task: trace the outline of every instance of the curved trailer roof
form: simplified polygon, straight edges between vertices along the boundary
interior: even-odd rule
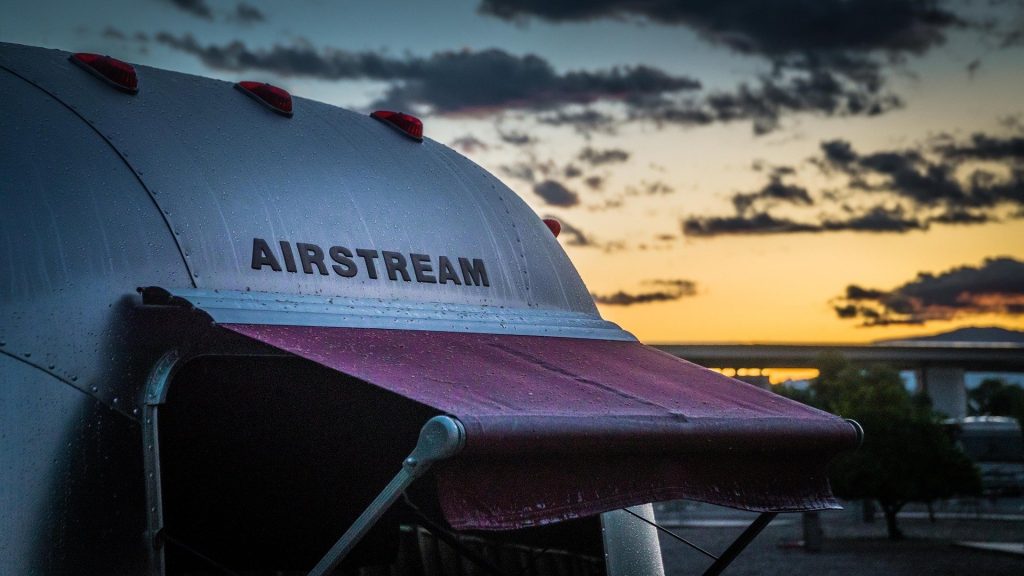
[[[146,304],[185,304],[200,309],[225,328],[386,388],[465,421],[467,452],[439,471],[448,520],[465,528],[503,528],[550,522],[663,498],[690,498],[755,510],[797,510],[835,507],[823,470],[834,454],[857,443],[857,430],[840,419],[654,351],[600,317],[586,289],[561,247],[537,216],[500,181],[445,146],[428,139],[417,143],[369,117],[296,97],[292,118],[274,114],[223,82],[138,66],[139,93],[119,93],[70,63],[66,52],[2,45],[0,66],[14,77],[8,105],[35,113],[8,119],[18,132],[39,121],[89,127],[69,133],[66,149],[104,150],[110,163],[96,165],[95,154],[46,157],[46,146],[36,146],[30,156],[11,145],[2,172],[24,215],[40,202],[59,211],[60,195],[110,186],[109,172],[128,170],[134,181],[116,180],[122,202],[92,206],[91,226],[103,232],[104,246],[77,245],[86,258],[105,252],[85,273],[90,297],[79,306],[109,306],[131,294],[123,276],[105,274],[104,263],[122,252],[144,254],[134,267],[138,286],[172,268],[171,282],[142,292]],[[149,246],[174,244],[173,256],[121,241],[103,214],[162,223],[146,229]],[[18,347],[57,327],[34,321],[32,314],[12,314],[2,329]],[[33,269],[19,270],[8,285],[13,301],[30,302]],[[21,163],[61,165],[64,171],[25,170]],[[0,228],[19,231],[23,224],[0,214]]]

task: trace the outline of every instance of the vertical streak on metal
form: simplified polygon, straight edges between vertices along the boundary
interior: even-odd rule
[[[704,572],[704,576],[717,576],[721,573],[778,514],[770,511],[759,515],[751,525],[747,527],[744,531],[712,565]]]
[[[608,576],[664,576],[664,570],[657,531],[653,526],[623,510],[615,510],[601,515],[601,520],[607,570]],[[652,504],[630,507],[629,510],[653,523],[655,519]]]
[[[158,420],[158,406],[146,405],[143,422],[144,460],[144,468],[146,476],[147,533],[148,554],[150,559],[149,572],[151,576],[162,576],[165,572],[164,552],[162,543],[159,539],[159,533],[163,526],[163,520],[161,496],[162,490],[159,469],[159,448],[157,438]]]
[[[148,378],[145,392],[143,422],[144,464],[147,512],[147,537],[149,561],[149,572],[151,576],[162,576],[166,569],[163,543],[160,539],[160,533],[164,525],[162,506],[162,491],[159,454],[158,419],[159,406],[164,403],[172,375],[179,363],[180,355],[176,350],[170,350],[157,361]]]

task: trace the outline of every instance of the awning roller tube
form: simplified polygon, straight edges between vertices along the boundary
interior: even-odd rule
[[[529,450],[532,454],[596,454],[679,453],[784,454],[790,456],[827,451],[839,451],[853,446],[852,439],[857,430],[857,424],[840,420],[776,418],[726,419],[703,418],[690,420],[645,416],[617,416],[613,418],[542,416],[486,416],[461,418],[469,433],[464,455],[501,455]],[[751,442],[751,438],[758,438],[759,442]]]

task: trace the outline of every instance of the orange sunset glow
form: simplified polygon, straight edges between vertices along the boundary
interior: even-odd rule
[[[232,80],[266,80],[302,96],[363,112],[381,108],[413,112],[425,120],[426,136],[451,146],[501,178],[542,217],[555,217],[564,224],[560,240],[594,296],[602,314],[647,342],[863,342],[936,333],[970,325],[1024,329],[1024,8],[1018,3],[823,1],[814,12],[791,18],[792,2],[672,3],[595,2],[540,3],[509,0],[466,0],[425,6],[386,2],[316,3],[294,11],[286,3],[250,2],[245,10],[200,2],[113,3],[110,11],[37,2],[15,3],[0,26],[3,41],[113,54],[136,63]]]

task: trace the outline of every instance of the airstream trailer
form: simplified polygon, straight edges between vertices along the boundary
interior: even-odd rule
[[[551,229],[497,178],[424,134],[417,118],[389,111],[367,116],[297,97],[265,83],[230,83],[128,64],[110,57],[2,44],[0,62],[0,409],[0,574],[240,574],[661,574],[650,501],[691,499],[763,512],[755,524],[708,568],[717,574],[777,512],[836,508],[824,471],[832,456],[859,441],[855,425],[643,346],[623,329],[603,319]]]

